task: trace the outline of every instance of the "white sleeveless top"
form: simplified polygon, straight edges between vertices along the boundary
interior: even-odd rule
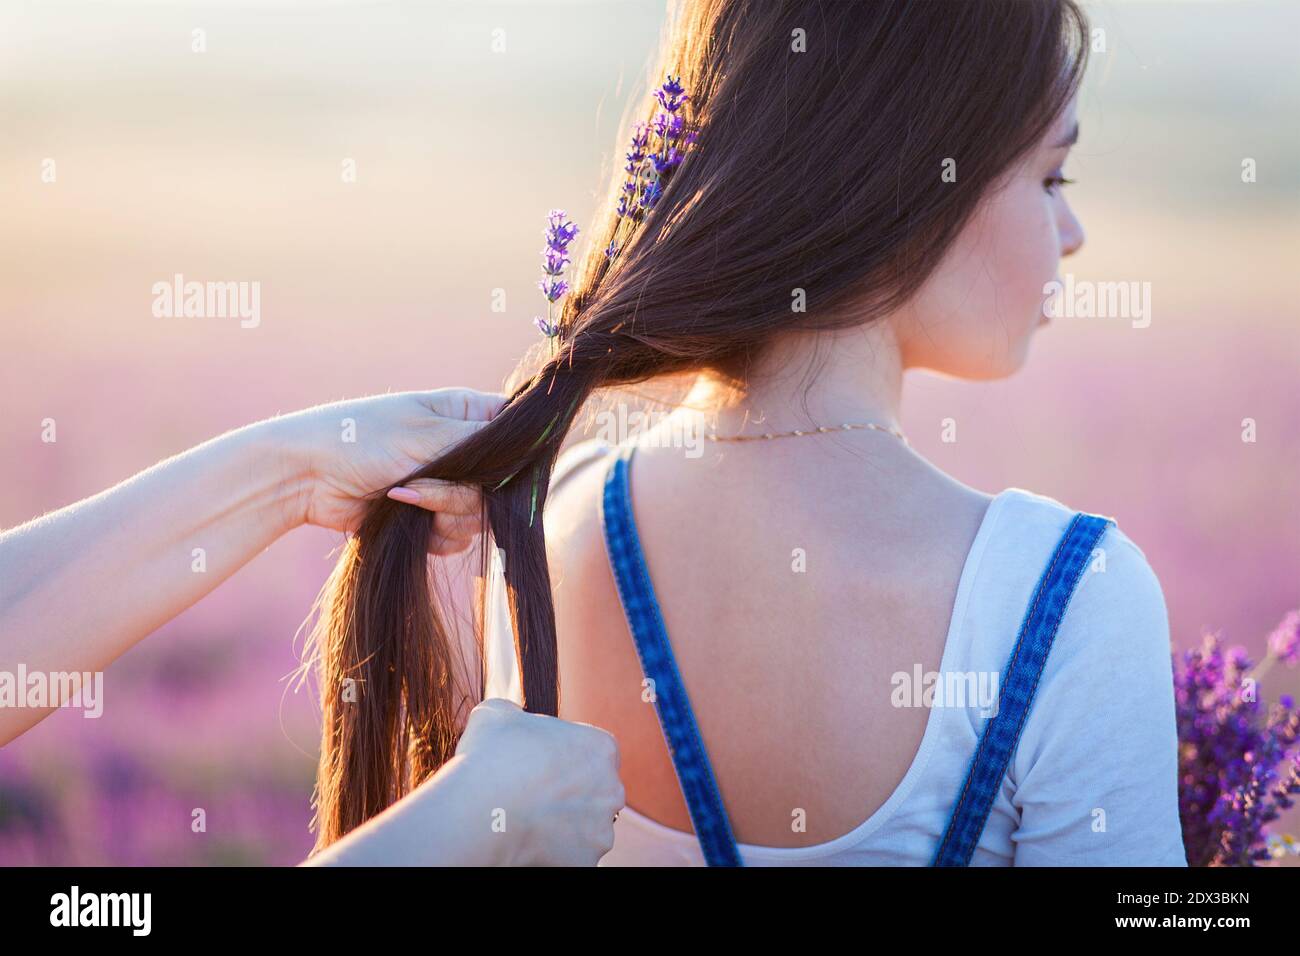
[[[1186,866],[1178,812],[1177,746],[1168,621],[1163,591],[1143,552],[1113,524],[1098,542],[1105,560],[1085,571],[1053,642],[1025,727],[970,863],[974,865]],[[1003,674],[1032,594],[1074,511],[1054,499],[1012,486],[991,501],[961,572],[939,674]],[[985,724],[975,706],[943,707],[936,693],[919,749],[902,780],[883,805],[855,828],[831,841],[792,849],[738,843],[744,865],[929,865],[946,828]],[[664,826],[628,806],[615,822],[615,843],[600,865],[705,865],[694,834]],[[487,696],[523,700],[499,555],[492,555],[485,632]],[[552,488],[579,464],[603,457],[610,445],[588,440],[565,451],[557,465]]]

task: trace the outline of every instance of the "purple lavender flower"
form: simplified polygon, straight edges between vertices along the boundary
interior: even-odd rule
[[[645,148],[648,142],[648,127],[642,123],[638,123],[634,129],[631,145],[633,149],[625,155],[629,163],[623,168],[630,174],[637,174],[646,156]]]
[[[649,182],[643,191],[639,201],[642,208],[648,210],[652,208],[662,194],[662,187],[659,179],[654,179]]]
[[[683,160],[685,149],[696,141],[697,131],[687,129],[683,106],[690,100],[679,79],[670,74],[654,95],[664,111],[658,113],[651,124],[639,123],[634,126],[630,152],[626,153],[627,164],[623,167],[629,178],[625,181],[616,211],[618,218],[630,220],[635,225],[654,207],[664,191],[667,180]],[[615,257],[609,250],[618,247],[612,242],[606,253],[608,260]],[[652,129],[657,137],[657,142],[651,149],[650,136]]]
[[[681,165],[686,148],[696,143],[698,132],[687,128],[684,108],[691,98],[681,83],[681,77],[669,75],[654,95],[662,110],[651,125],[640,121],[634,125],[624,170],[628,174],[616,210],[619,220],[630,220],[633,229],[655,205],[664,192],[665,184],[675,169]],[[552,315],[552,306],[569,291],[569,284],[561,277],[569,263],[568,247],[579,231],[562,210],[553,208],[548,215],[548,227],[544,232],[545,238],[543,276],[538,285],[548,301],[547,317],[534,316],[534,323],[545,336],[553,341],[560,336],[560,322]],[[607,262],[612,261],[625,243],[612,238],[604,252]],[[650,137],[652,128],[659,141],[651,148]]]
[[[680,115],[672,115],[660,112],[655,118],[654,127],[656,133],[662,140],[671,142],[676,140],[682,135],[684,128],[684,118]]]
[[[548,214],[549,227],[545,232],[548,248],[562,254],[566,251],[569,244],[579,231],[578,227],[571,222],[566,222],[566,214],[563,210],[553,209]]]
[[[1293,667],[1300,663],[1300,611],[1292,610],[1284,618],[1275,630],[1268,637],[1268,648],[1271,654],[1289,667]]]
[[[563,296],[568,290],[568,285],[566,281],[549,277],[539,281],[538,286],[543,292],[549,302],[553,303]]]
[[[674,113],[691,97],[684,92],[684,88],[680,83],[680,76],[675,78],[669,75],[667,80],[656,93],[656,97],[663,108]]]
[[[666,157],[661,157],[656,154],[651,159],[656,174],[661,178],[669,171],[680,163],[682,159],[682,152],[675,147],[671,147]]]
[[[564,268],[570,261],[568,257],[549,249],[543,252],[544,258],[543,272],[548,276],[558,276],[562,275]]]
[[[1175,658],[1174,681],[1179,743],[1179,800],[1184,842],[1189,864],[1196,866],[1251,866],[1276,854],[1267,825],[1293,803],[1292,795],[1300,792],[1300,754],[1293,753],[1300,738],[1300,713],[1293,711],[1289,696],[1267,711],[1254,694],[1245,694],[1245,681],[1258,675],[1242,648],[1221,649],[1217,635],[1205,635],[1201,649],[1186,651],[1180,665]]]
[[[560,333],[559,321],[552,319],[551,306],[568,292],[569,285],[561,276],[569,263],[568,250],[569,245],[579,232],[579,228],[567,219],[566,213],[559,209],[552,209],[548,214],[548,227],[544,232],[546,245],[542,252],[544,277],[537,283],[548,301],[547,318],[535,317],[533,322],[547,338],[553,341]]]

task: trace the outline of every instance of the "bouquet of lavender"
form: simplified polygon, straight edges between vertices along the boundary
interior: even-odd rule
[[[1185,849],[1191,866],[1244,866],[1300,851],[1293,836],[1271,834],[1266,826],[1294,803],[1292,795],[1300,792],[1300,716],[1288,694],[1266,710],[1257,695],[1258,679],[1277,661],[1293,668],[1300,660],[1300,612],[1291,611],[1269,638],[1266,658],[1254,667],[1242,647],[1221,648],[1217,634],[1205,634],[1201,648],[1183,653],[1181,662],[1174,660],[1176,711],[1179,742],[1179,803]]]

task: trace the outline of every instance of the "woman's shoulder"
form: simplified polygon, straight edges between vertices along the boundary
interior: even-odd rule
[[[1171,665],[1170,631],[1166,601],[1161,583],[1143,548],[1110,515],[1100,514],[1109,520],[1086,560],[1062,618],[1041,680],[1045,688],[1056,688],[1068,700],[1087,709],[1095,706],[1098,699],[1113,700],[1116,695],[1150,694],[1153,686],[1168,688]],[[1002,560],[1028,562],[1017,586],[1018,604],[1031,595],[1075,513],[1098,514],[1091,510],[1072,507],[1051,496],[1011,487],[998,496],[1004,509],[1000,519]]]
[[[1155,578],[1145,551],[1129,535],[1113,515],[1070,506],[1052,496],[1013,486],[1003,490],[994,500],[1001,500],[1005,521],[1014,530],[1048,536],[1055,542],[1067,528],[1076,513],[1090,514],[1107,519],[1109,523],[1097,544],[1092,565],[1103,572],[1110,566],[1110,560],[1115,557],[1123,573],[1117,577]]]
[[[600,514],[601,489],[605,472],[602,463],[607,463],[616,446],[598,438],[578,441],[562,451],[553,470],[544,513],[548,558],[555,579],[599,579],[600,570],[605,561],[603,529]]]
[[[1039,681],[1037,693],[1009,771],[1017,788],[1015,801],[1023,816],[1017,836],[1017,865],[1070,862],[1088,865],[1183,865],[1177,798],[1177,744],[1169,621],[1162,586],[1143,549],[1116,522],[1108,524],[1091,553],[1059,625]],[[1010,512],[1019,515],[1026,529],[1038,521],[1034,573],[1023,580],[1018,614],[1042,571],[1037,562],[1049,558],[1056,540],[1078,510],[1049,497],[1014,488]]]
[[[1108,523],[1095,544],[1071,602],[1071,622],[1085,621],[1097,625],[1115,619],[1117,615],[1140,613],[1144,621],[1154,624],[1166,614],[1165,602],[1161,585],[1144,549],[1129,535],[1113,515],[1071,506],[1051,496],[1018,487],[1009,487],[996,496],[995,502],[1000,511],[998,522],[1003,538],[1002,545],[1008,555],[1036,554],[1049,557],[1076,514],[1080,512],[1106,518]]]
[[[592,438],[578,441],[564,449],[558,457],[552,475],[550,486],[553,491],[563,482],[575,473],[598,461],[605,460],[607,455],[616,447],[601,438]]]

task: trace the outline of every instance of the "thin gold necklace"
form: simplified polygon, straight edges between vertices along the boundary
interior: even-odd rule
[[[734,442],[764,440],[788,437],[795,437],[861,429],[869,429],[883,431],[893,435],[910,447],[908,440],[901,430],[876,423],[844,423],[838,426],[819,426],[813,429],[798,429],[782,432],[772,432],[750,435],[721,436],[715,433],[708,433],[706,437],[712,441]]]

